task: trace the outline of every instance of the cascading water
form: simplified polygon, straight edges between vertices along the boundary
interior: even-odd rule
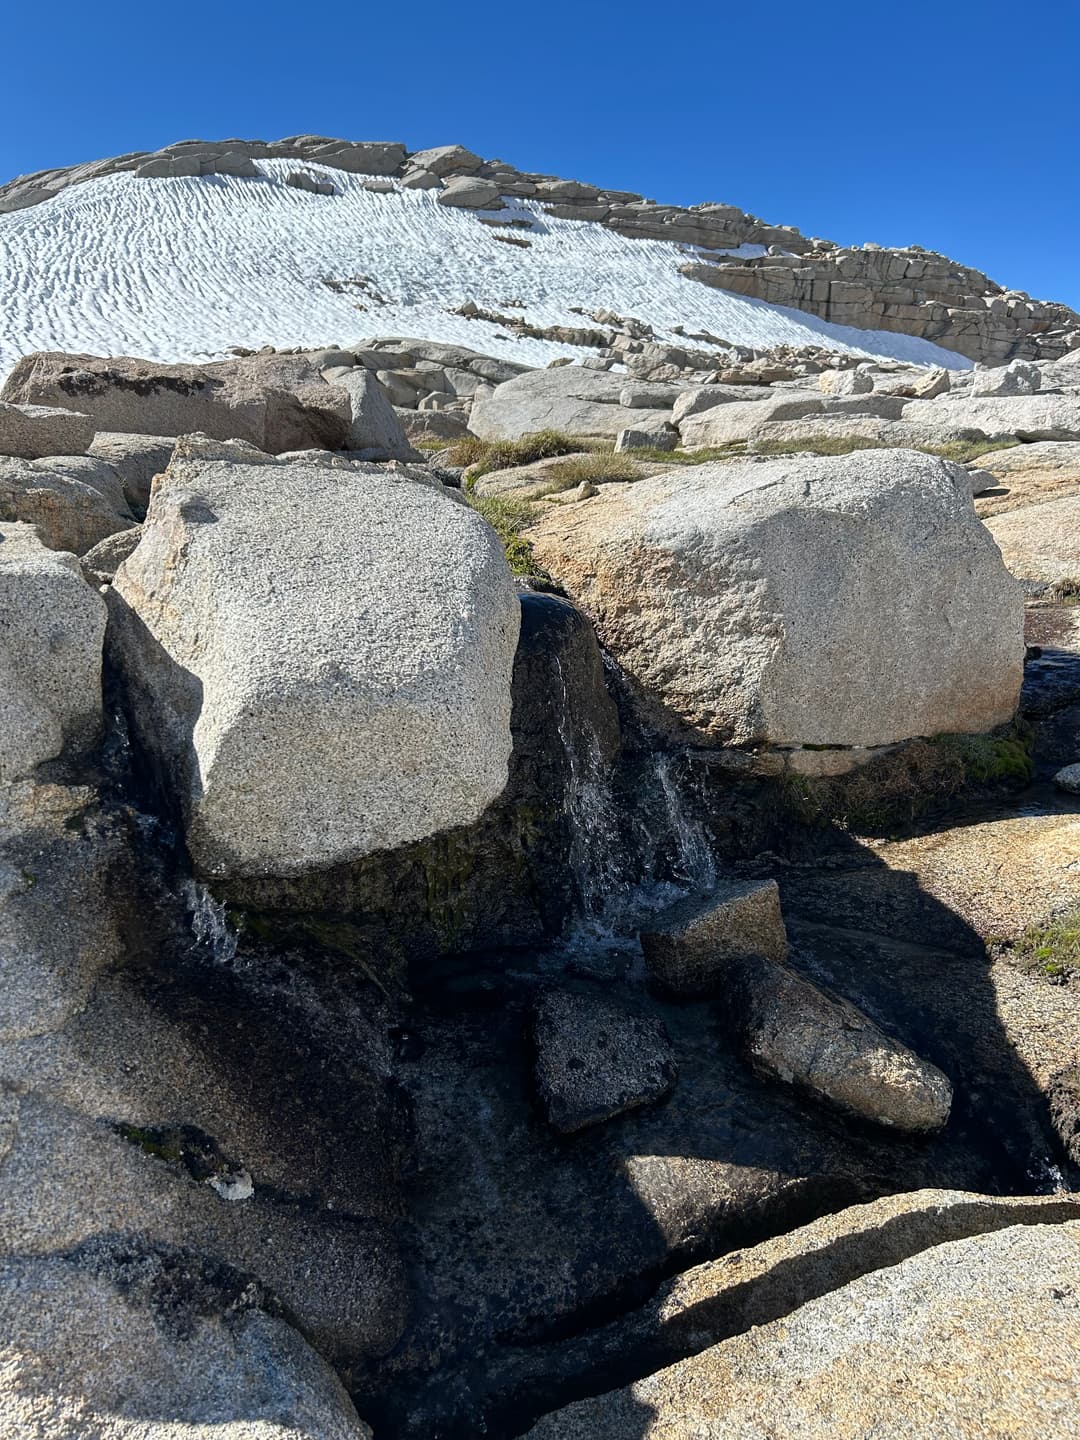
[[[185,885],[184,898],[190,913],[190,928],[196,943],[210,953],[215,960],[225,964],[231,962],[236,956],[238,944],[237,934],[228,923],[225,906],[214,898],[204,885],[193,879]]]

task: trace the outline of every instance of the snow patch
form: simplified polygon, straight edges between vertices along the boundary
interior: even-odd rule
[[[509,312],[539,326],[588,324],[571,308],[606,309],[647,321],[664,340],[677,324],[751,347],[821,345],[862,355],[969,369],[964,357],[915,337],[830,324],[804,312],[705,287],[678,274],[688,250],[676,243],[624,238],[596,223],[553,219],[537,203],[521,201],[483,217],[501,223],[516,219],[529,225],[500,232],[530,241],[529,248],[506,244],[476,213],[439,206],[434,192],[398,189],[385,195],[363,189],[365,177],[306,162],[303,167],[333,180],[338,193],[319,196],[284,184],[296,161],[264,160],[257,179],[220,176],[143,179],[122,172],[70,187],[48,202],[0,216],[0,376],[27,352],[55,350],[183,362],[222,356],[230,347],[351,345],[362,337],[402,335],[454,343],[531,365],[595,352],[509,334],[496,324],[447,313],[471,298],[483,309]]]

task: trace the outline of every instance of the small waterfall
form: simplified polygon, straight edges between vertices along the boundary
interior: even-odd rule
[[[561,689],[561,702],[558,707],[558,731],[567,758],[568,776],[566,807],[571,829],[571,867],[585,916],[592,920],[601,919],[609,913],[618,896],[629,890],[623,872],[617,804],[604,765],[598,736],[591,727],[580,737],[572,734],[569,689],[560,659],[556,654],[554,661]]]
[[[662,799],[663,811],[672,852],[671,861],[672,877],[675,883],[692,891],[705,891],[714,888],[717,877],[715,858],[703,825],[694,816],[673,774],[673,756],[666,752],[655,756],[655,776]]]
[[[233,960],[237,952],[238,940],[236,933],[227,922],[225,905],[215,900],[207,888],[199,882],[191,879],[185,887],[184,897],[190,912],[191,931],[197,945],[207,950],[216,961],[227,964]]]

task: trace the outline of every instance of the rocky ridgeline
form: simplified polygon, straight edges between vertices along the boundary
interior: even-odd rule
[[[0,409],[0,1433],[158,1440],[183,1430],[230,1440],[375,1440],[749,1434],[766,1411],[787,1434],[994,1436],[986,1395],[1017,1440],[1070,1433],[1076,1385],[1080,1130],[1076,956],[1046,928],[1079,908],[1080,623],[1080,364],[1020,361],[963,375],[792,350],[751,357],[702,334],[665,347],[634,319],[601,314],[594,362],[535,370],[419,338],[377,337],[315,351],[246,353],[206,366],[57,353],[26,356],[6,381]],[[538,430],[567,453],[527,457]]]
[[[296,136],[273,142],[243,140],[185,141],[156,150],[19,177],[0,188],[0,214],[45,202],[69,186],[118,172],[148,178],[218,175],[254,178],[258,159],[298,161],[286,183],[315,194],[334,194],[335,186],[321,166],[371,177],[367,187],[388,194],[401,187],[434,190],[441,204],[490,214],[505,209],[507,200],[534,200],[555,218],[600,223],[627,237],[673,242],[694,253],[681,272],[691,279],[777,304],[792,306],[841,324],[920,336],[969,358],[993,364],[1016,358],[1055,360],[1080,345],[1080,317],[1068,307],[1002,288],[982,273],[921,248],[889,249],[873,245],[841,249],[829,240],[805,238],[795,227],[770,225],[730,204],[705,203],[690,207],[664,205],[632,193],[515,169],[501,160],[485,160],[459,145],[443,146],[410,153],[402,143],[352,142],[313,136]],[[767,255],[736,259],[723,253],[746,245],[767,247]],[[305,171],[304,161],[321,167]]]

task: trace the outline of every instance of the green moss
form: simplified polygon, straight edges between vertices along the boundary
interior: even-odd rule
[[[1034,772],[1030,734],[1016,727],[1007,735],[979,735],[947,734],[934,737],[933,743],[954,756],[962,766],[967,784],[982,785],[1002,783],[1023,785],[1031,782]]]
[[[999,735],[941,735],[912,741],[884,753],[846,775],[830,777],[785,776],[779,785],[782,802],[801,824],[836,825],[858,834],[885,836],[898,834],[925,815],[942,810],[965,792],[998,787],[1019,788],[1029,783],[1033,774],[1030,731],[1018,724]]]
[[[1055,984],[1066,983],[1075,976],[1080,976],[1080,909],[1073,909],[1048,923],[1031,927],[1007,948],[1011,959],[1022,969]]]
[[[118,1134],[129,1143],[134,1145],[148,1155],[171,1162],[180,1163],[185,1156],[180,1131],[162,1127],[141,1127],[121,1122],[115,1127]]]

